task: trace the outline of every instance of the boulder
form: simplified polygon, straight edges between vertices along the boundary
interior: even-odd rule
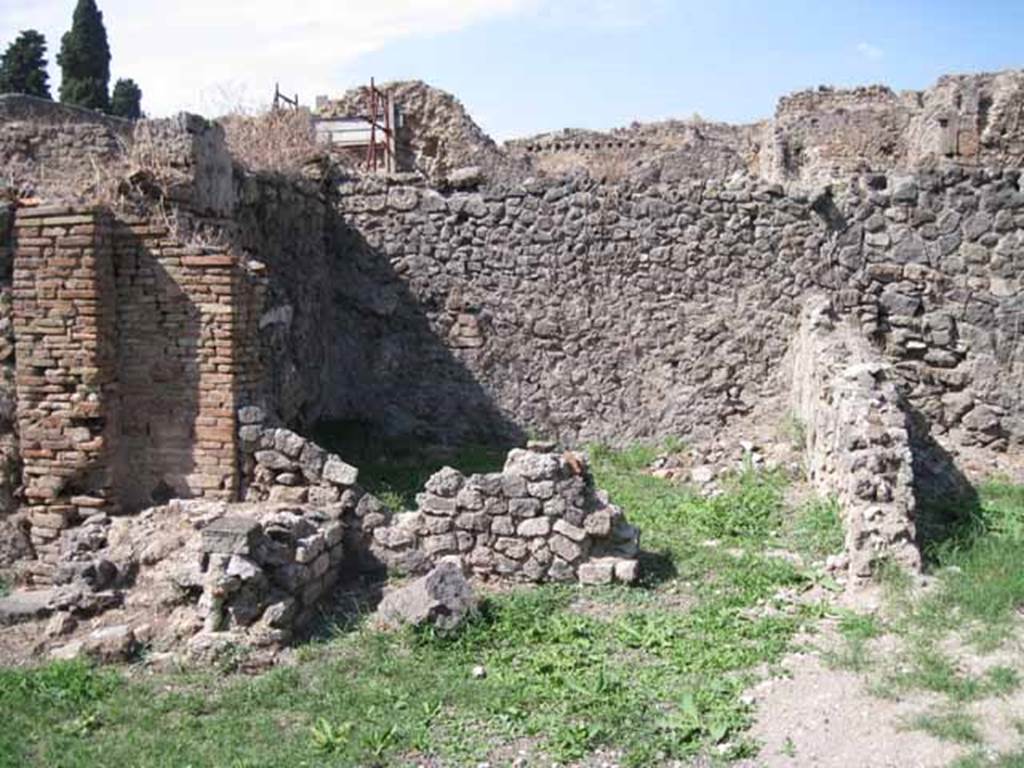
[[[383,626],[392,628],[403,625],[421,626],[429,624],[446,631],[454,629],[476,610],[477,602],[471,586],[465,577],[460,563],[454,559],[445,559],[425,575],[405,586],[388,593],[379,605],[376,615],[379,623]]]

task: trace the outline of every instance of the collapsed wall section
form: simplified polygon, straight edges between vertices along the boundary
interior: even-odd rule
[[[448,466],[433,475],[417,498],[417,509],[397,514],[357,484],[358,469],[291,430],[266,426],[262,410],[250,407],[241,409],[239,433],[246,502],[306,504],[336,511],[331,514],[347,523],[346,543],[350,562],[368,570],[384,569],[396,573],[422,573],[450,554],[464,557],[470,569],[479,576],[537,582],[578,580],[584,583],[634,582],[638,577],[639,533],[601,491],[595,489],[584,455],[568,451],[557,453],[554,444],[533,443],[529,449],[511,449],[502,472],[467,476]]]

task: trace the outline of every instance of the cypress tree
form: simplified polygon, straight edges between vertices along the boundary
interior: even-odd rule
[[[108,95],[110,52],[102,15],[94,0],[79,0],[74,11],[71,29],[62,37],[61,50],[57,58],[62,70],[62,80],[60,88],[60,102],[106,111],[109,107]]]
[[[141,117],[141,105],[142,91],[132,78],[118,79],[115,84],[112,93],[110,105],[110,113],[116,116],[135,120]]]
[[[51,98],[48,82],[48,74],[46,70],[46,38],[36,30],[24,30],[10,45],[0,59],[0,93],[20,93],[47,99]]]

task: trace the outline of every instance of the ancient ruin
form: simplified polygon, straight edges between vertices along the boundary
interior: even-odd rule
[[[705,442],[726,424],[789,412],[804,425],[808,472],[817,486],[838,498],[844,511],[851,585],[883,559],[919,566],[914,514],[919,496],[965,485],[978,459],[1013,471],[1024,439],[1021,260],[1024,256],[1024,199],[1018,167],[1024,152],[1024,72],[944,78],[930,90],[897,94],[884,87],[806,92],[783,98],[773,119],[743,127],[694,121],[635,126],[606,134],[570,131],[496,145],[450,96],[417,82],[388,86],[402,117],[395,150],[401,172],[369,175],[320,147],[292,174],[247,167],[232,156],[221,124],[190,115],[135,124],[21,96],[0,97],[0,154],[9,174],[0,219],[0,314],[2,318],[0,564],[22,587],[0,614],[5,622],[116,609],[130,616],[163,611],[149,635],[201,646],[220,632],[286,643],[347,567],[416,574],[455,554],[480,578],[635,583],[640,534],[591,480],[581,448],[594,441],[622,444],[671,436]],[[357,467],[308,438],[327,421],[381,436],[443,446],[475,441],[525,445],[527,432],[545,437],[509,452],[503,472],[467,476],[447,467],[427,482],[415,511],[392,510],[359,486]],[[322,103],[323,115],[346,114],[361,96],[357,91]],[[143,599],[130,597],[135,584],[156,585]]]

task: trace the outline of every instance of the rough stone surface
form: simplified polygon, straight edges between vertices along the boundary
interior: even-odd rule
[[[477,602],[471,586],[464,576],[460,563],[453,560],[444,560],[436,565],[425,575],[404,586],[387,593],[377,608],[376,617],[381,624],[395,627],[405,624],[415,626],[430,624],[442,630],[452,630],[460,624],[475,610]]]
[[[920,555],[915,542],[915,512],[914,467],[909,416],[890,367],[880,362],[856,328],[836,326],[830,302],[820,297],[809,301],[792,354],[794,371],[793,399],[795,412],[806,429],[807,466],[812,480],[824,494],[838,498],[845,524],[850,577],[855,580],[870,577],[879,560],[885,557],[913,570],[920,567]]]

